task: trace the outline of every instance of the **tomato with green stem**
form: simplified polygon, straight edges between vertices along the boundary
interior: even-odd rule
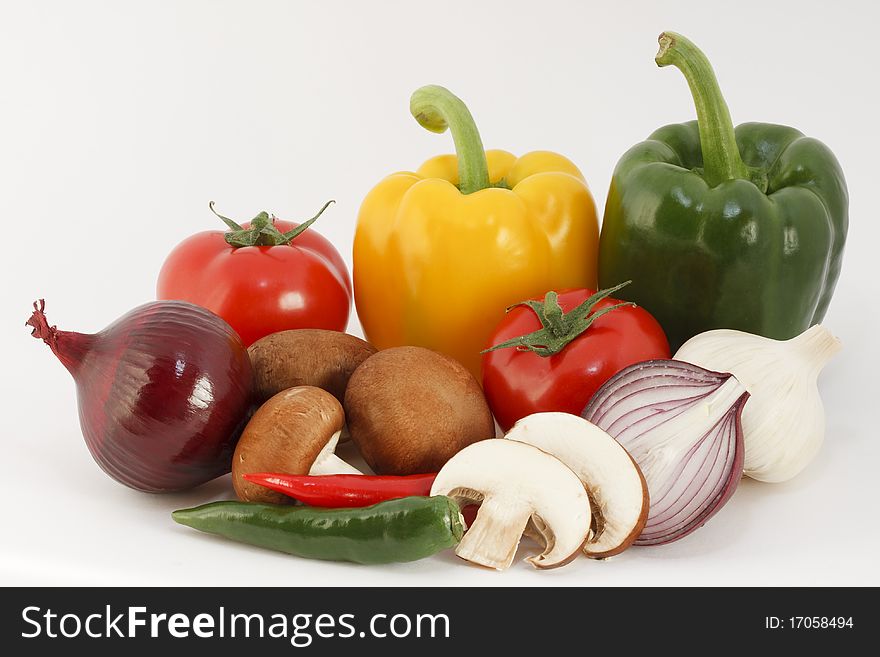
[[[157,283],[157,298],[189,301],[211,310],[229,323],[247,346],[269,334],[288,329],[317,328],[344,331],[348,322],[352,300],[352,289],[348,270],[340,254],[328,240],[313,230],[307,230],[332,201],[326,204],[316,216],[300,224],[279,220],[263,211],[249,223],[241,224],[217,214],[230,227],[228,231],[204,231],[191,236],[175,247],[162,266]]]
[[[631,302],[620,302],[609,297],[629,282],[598,292],[587,289],[548,292],[543,300],[528,300],[511,307],[490,338],[489,347],[482,354],[482,375],[484,391],[498,424],[506,431],[518,420],[533,413],[556,411],[579,415],[599,387],[612,376],[629,365],[649,359],[669,359],[669,345],[662,328],[649,312]]]

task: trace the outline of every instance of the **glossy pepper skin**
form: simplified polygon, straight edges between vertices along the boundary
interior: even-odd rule
[[[681,35],[663,33],[657,64],[680,67],[689,83],[697,109],[698,121],[663,127],[629,150],[616,165],[607,201],[600,241],[599,285],[606,287],[632,278],[632,284],[620,295],[651,311],[666,331],[673,352],[690,337],[710,329],[733,328],[777,339],[791,338],[823,319],[839,275],[848,222],[848,194],[843,172],[831,151],[820,142],[786,126],[750,122],[734,128],[713,72],[703,53]]]
[[[215,534],[241,542],[306,558],[372,564],[413,561],[457,545],[465,531],[457,502],[445,496],[399,498],[367,507],[334,509],[282,506],[230,501],[216,502],[189,509],[174,511],[172,516],[175,521],[201,531]]]
[[[436,477],[436,473],[389,476],[354,474],[306,475],[293,475],[278,473],[245,473],[243,479],[281,493],[310,506],[330,508],[357,507],[369,506],[384,501],[412,496],[429,496],[432,485]]]
[[[411,102],[411,113],[424,128],[442,133],[448,126],[455,142],[457,155],[444,155],[428,160],[417,171],[392,174],[371,190],[361,206],[354,242],[354,282],[356,307],[367,339],[379,349],[404,345],[422,346],[447,354],[465,365],[479,379],[480,350],[509,305],[555,288],[595,287],[598,227],[594,200],[579,170],[571,161],[555,153],[540,151],[517,157],[503,150],[485,151],[471,116],[461,100],[442,87],[428,86],[414,92]]]

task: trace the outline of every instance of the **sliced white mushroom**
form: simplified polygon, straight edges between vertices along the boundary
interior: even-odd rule
[[[581,480],[589,492],[593,513],[593,534],[583,547],[584,554],[593,558],[606,558],[620,553],[635,541],[645,525],[649,508],[648,490],[642,473],[627,451],[607,433],[581,417],[566,413],[548,412],[534,414],[519,420],[506,435],[507,439],[532,445],[556,457],[568,466]]]
[[[524,530],[531,520],[544,546],[542,554],[526,559],[537,568],[551,568],[564,565],[576,557],[590,532],[591,512],[587,492],[577,475],[556,458],[537,448],[523,443],[500,439],[489,439],[472,444],[456,454],[439,471],[430,495],[446,495],[456,500],[461,507],[471,503],[481,503],[476,517],[456,549],[456,554],[463,559],[488,567],[503,570],[511,565]]]

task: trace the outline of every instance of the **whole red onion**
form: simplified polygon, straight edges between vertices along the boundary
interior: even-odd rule
[[[81,428],[91,454],[104,471],[122,484],[147,492],[164,492],[192,488],[229,471],[234,447],[250,408],[253,380],[251,364],[241,339],[224,320],[202,307],[179,301],[151,302],[134,309],[96,335],[62,331],[47,323],[43,300],[39,300],[27,325],[33,326],[32,336],[43,339],[73,376],[76,383]]]

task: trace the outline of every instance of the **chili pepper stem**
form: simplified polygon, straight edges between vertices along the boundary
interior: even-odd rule
[[[432,132],[441,133],[449,129],[454,141],[458,161],[459,181],[459,189],[464,194],[470,194],[490,186],[487,160],[480,135],[472,115],[462,100],[443,87],[435,85],[428,85],[418,89],[412,94],[410,102],[410,111],[421,126]]]
[[[736,179],[750,180],[753,176],[742,159],[737,146],[731,117],[710,62],[702,51],[688,39],[673,32],[663,32],[659,38],[660,48],[655,60],[659,67],[670,65],[677,67],[685,76],[692,94],[697,114],[704,169],[704,179],[711,188],[723,182]]]

